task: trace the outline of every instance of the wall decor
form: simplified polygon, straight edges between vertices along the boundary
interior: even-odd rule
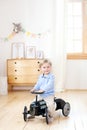
[[[39,59],[43,59],[44,57],[44,52],[40,50],[39,49],[36,53],[36,58]]]
[[[13,31],[13,32],[18,33],[22,31],[22,28],[21,23],[13,23],[14,26]]]
[[[22,33],[28,37],[35,38],[33,39],[38,38],[43,38],[48,36],[48,34],[52,31],[49,29],[47,30],[41,33],[41,32],[36,33],[29,31],[31,30],[26,30],[24,27],[23,29],[21,23],[14,23],[13,21],[12,25],[13,23],[13,28],[12,32],[5,37],[0,37],[0,41],[2,41],[6,42],[10,40],[16,36],[17,34],[21,32]]]
[[[24,43],[20,42],[15,42],[13,43],[12,44],[12,48],[11,53],[13,54],[11,54],[13,59],[22,58],[24,58]]]
[[[36,47],[34,46],[27,46],[26,49],[26,58],[36,58]]]

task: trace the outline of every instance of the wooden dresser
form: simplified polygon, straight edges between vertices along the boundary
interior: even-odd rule
[[[38,77],[40,74],[39,64],[43,61],[42,60],[34,59],[8,59],[7,62],[7,73],[8,85],[11,86],[19,86],[23,85],[21,86],[25,85],[30,86],[36,85],[35,84],[37,81]]]

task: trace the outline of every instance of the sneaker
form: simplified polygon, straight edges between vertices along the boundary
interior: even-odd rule
[[[49,121],[47,122],[52,123],[54,119],[52,118],[54,117],[49,117]]]

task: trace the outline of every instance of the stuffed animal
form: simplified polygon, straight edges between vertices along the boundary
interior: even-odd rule
[[[15,24],[17,23],[13,23],[13,24],[14,25],[13,32],[18,33],[22,31],[22,28],[20,23]]]

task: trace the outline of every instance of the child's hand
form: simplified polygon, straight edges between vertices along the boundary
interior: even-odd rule
[[[34,92],[34,89],[31,89],[30,91],[31,93]]]
[[[45,91],[41,90],[36,91],[42,93]]]

